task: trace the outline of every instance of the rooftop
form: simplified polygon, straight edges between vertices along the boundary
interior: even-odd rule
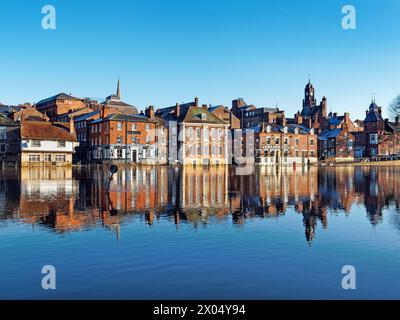
[[[41,121],[21,121],[21,139],[46,140],[53,140],[72,141],[76,141],[76,137],[72,134],[69,131],[65,126],[60,125],[49,122]]]

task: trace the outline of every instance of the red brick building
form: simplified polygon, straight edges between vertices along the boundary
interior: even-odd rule
[[[254,132],[255,158],[256,163],[268,165],[285,165],[283,166],[307,165],[312,164],[317,162],[317,151],[318,143],[317,136],[312,128],[310,129],[301,125],[293,124],[288,124],[284,126],[277,125],[276,123],[263,123],[260,131],[256,128]],[[245,134],[249,134],[248,129]],[[248,141],[246,137],[245,141]]]
[[[360,158],[365,157],[374,157],[383,156],[400,155],[400,122],[398,116],[393,123],[387,119],[383,119],[382,114],[382,107],[380,107],[373,101],[366,112],[366,116],[363,122],[364,132],[357,133],[355,134],[356,140],[355,146],[356,150],[356,157]]]
[[[105,117],[101,117],[88,123],[89,130],[88,137],[91,150],[91,160],[95,162],[117,162],[129,164],[163,164],[167,162],[167,154],[165,153],[168,136],[165,128],[162,124],[162,120],[157,121],[157,119],[147,117],[144,115],[120,114],[113,114]]]
[[[85,102],[80,99],[64,93],[61,93],[46,99],[40,101],[36,103],[36,107],[38,111],[47,115],[51,120],[55,120],[58,115],[69,113],[76,110],[85,108],[86,106]]]

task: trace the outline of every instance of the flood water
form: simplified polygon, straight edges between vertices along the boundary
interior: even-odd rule
[[[5,299],[355,299],[400,299],[400,167],[338,167],[302,169],[257,169],[245,175],[239,175],[234,168],[190,168],[182,169],[169,167],[121,168],[110,185],[110,192],[106,192],[108,170],[92,168],[6,169],[0,172],[0,298]],[[356,268],[356,290],[343,290],[341,268],[350,264]],[[56,290],[42,290],[43,265],[53,265],[56,269]]]

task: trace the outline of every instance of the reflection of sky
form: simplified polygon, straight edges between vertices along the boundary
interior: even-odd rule
[[[363,210],[354,209],[351,215],[329,215],[330,223],[328,230],[322,232],[321,226],[317,228],[317,240],[310,247],[304,242],[301,218],[290,209],[285,216],[273,221],[256,218],[239,227],[230,223],[212,223],[193,232],[193,225],[184,224],[175,229],[163,218],[151,227],[140,223],[129,223],[121,227],[122,236],[118,242],[111,233],[96,229],[61,237],[56,237],[40,228],[33,232],[28,225],[12,225],[0,234],[1,251],[0,270],[9,277],[0,281],[0,297],[51,298],[141,298],[316,298],[399,298],[398,267],[400,263],[398,233],[386,219],[377,227],[371,228]],[[46,263],[55,264],[58,274],[58,289],[51,293],[40,290],[37,279],[40,274],[40,267]],[[353,264],[357,270],[357,290],[352,292],[340,290],[341,267],[347,264]]]
[[[4,216],[0,223],[0,272],[9,276],[0,280],[0,298],[143,298],[209,298],[254,298],[399,298],[400,286],[397,275],[400,261],[400,216],[393,201],[399,202],[400,190],[397,186],[399,169],[379,169],[371,177],[370,170],[357,168],[349,171],[331,170],[300,172],[295,176],[290,172],[277,177],[274,171],[254,177],[230,178],[229,196],[221,198],[216,207],[200,205],[194,201],[199,190],[202,181],[214,181],[217,185],[202,190],[213,190],[216,202],[218,191],[223,189],[226,179],[203,177],[185,190],[187,196],[192,192],[193,202],[183,202],[182,192],[172,189],[182,187],[180,176],[167,170],[164,174],[167,189],[165,207],[158,207],[147,198],[146,206],[155,206],[155,210],[143,208],[126,213],[122,209],[116,217],[102,216],[97,206],[102,201],[94,196],[103,177],[99,172],[79,173],[79,180],[39,180],[46,186],[31,194],[31,184],[38,185],[38,179],[25,179],[20,186],[13,180],[11,189],[1,183],[0,194],[19,186],[20,194],[13,192],[10,196],[17,201],[36,197],[45,204],[53,193],[46,183],[72,186],[72,194],[65,197],[73,200],[74,211],[67,214],[57,212],[62,228],[73,227],[73,222],[84,223],[70,232],[48,232],[61,226],[38,223],[25,223],[17,217]],[[50,294],[39,288],[40,269],[45,264],[55,264],[58,276],[58,289]],[[151,190],[163,174],[150,172],[137,172],[129,182],[134,184],[136,193]],[[351,292],[340,289],[341,267],[348,263],[357,268],[357,290]],[[351,198],[351,206],[342,205],[347,211],[335,209],[348,198],[343,196],[344,188],[350,190],[349,180],[353,182],[359,196]],[[49,201],[50,208],[70,208],[61,200]],[[123,208],[125,187],[119,188],[117,183],[114,193],[119,194]],[[377,181],[378,193],[371,194],[370,181]],[[313,241],[305,242],[305,230],[312,232]],[[352,175],[359,176],[362,169],[364,180],[349,179]],[[193,172],[188,171],[187,181],[195,182]],[[77,211],[76,206],[86,203],[86,211]],[[371,216],[370,203],[379,214]],[[180,201],[180,209],[173,205],[175,200]],[[236,199],[240,207],[231,207]],[[380,223],[371,225],[377,216]],[[276,186],[276,181],[283,181],[281,186]],[[322,219],[326,219],[328,225],[323,226]],[[174,191],[178,198],[171,197]],[[39,221],[44,221],[41,213]]]

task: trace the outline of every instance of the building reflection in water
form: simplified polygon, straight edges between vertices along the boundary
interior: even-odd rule
[[[34,225],[42,225],[58,232],[63,233],[102,226],[115,232],[118,238],[121,224],[134,219],[152,226],[158,219],[166,219],[177,226],[183,222],[198,226],[231,219],[234,224],[243,225],[248,219],[261,218],[278,218],[283,215],[290,209],[302,216],[306,240],[311,242],[315,236],[315,231],[318,223],[324,228],[328,228],[328,212],[350,214],[353,206],[362,206],[372,225],[376,225],[381,222],[384,209],[393,205],[399,212],[400,196],[400,168],[372,167],[338,167],[299,169],[295,170],[291,169],[261,168],[251,175],[239,176],[226,167],[213,167],[209,169],[198,167],[190,167],[182,169],[169,167],[151,167],[121,168],[111,183],[109,193],[106,192],[106,185],[109,174],[107,170],[91,168],[59,168],[23,168],[19,170],[3,169],[0,184],[0,211],[2,220],[14,219]]]

